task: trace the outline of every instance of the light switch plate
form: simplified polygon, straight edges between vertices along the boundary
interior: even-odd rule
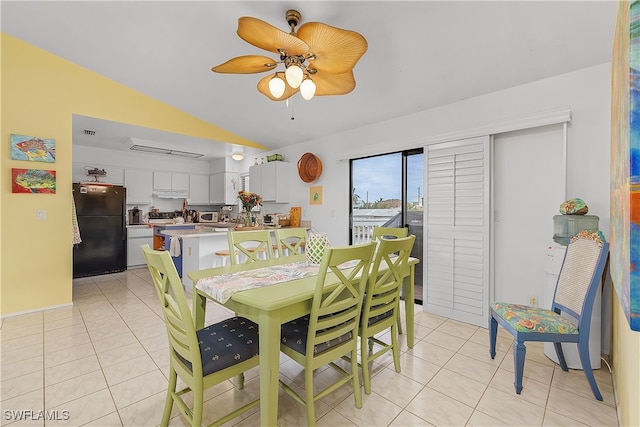
[[[37,220],[43,221],[46,220],[46,210],[37,210]]]

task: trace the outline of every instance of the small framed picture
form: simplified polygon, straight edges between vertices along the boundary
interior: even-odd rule
[[[34,161],[51,163],[55,163],[55,140],[29,136],[25,136],[11,133],[10,138],[11,159],[15,160]]]
[[[323,193],[323,187],[321,186],[312,186],[314,187],[310,187],[310,202],[309,200],[310,205],[322,205]]]
[[[47,194],[56,194],[56,170],[26,169],[12,168],[12,193]]]

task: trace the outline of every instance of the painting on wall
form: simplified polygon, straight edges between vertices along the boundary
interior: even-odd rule
[[[322,205],[323,194],[323,190],[322,186],[312,186],[314,187],[310,187],[310,202],[309,200],[310,205]]]
[[[12,193],[21,193],[56,194],[56,170],[50,170],[28,169],[12,168]]]
[[[612,92],[611,163],[611,274],[613,283],[626,316],[632,330],[640,331],[640,1],[627,2],[621,1],[618,5],[618,12],[614,42],[612,65]]]
[[[15,134],[10,134],[11,160],[18,160],[35,161],[51,163],[55,163],[55,140]]]

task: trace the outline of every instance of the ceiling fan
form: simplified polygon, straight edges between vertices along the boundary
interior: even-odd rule
[[[288,10],[285,15],[286,20],[290,27],[289,34],[259,19],[250,17],[239,17],[237,34],[245,41],[257,47],[280,55],[277,60],[261,55],[250,55],[238,56],[212,68],[212,72],[223,73],[244,74],[259,73],[274,70],[281,62],[286,69],[264,77],[257,84],[258,91],[274,101],[286,100],[299,91],[307,101],[315,96],[342,95],[351,92],[356,85],[353,73],[354,66],[366,51],[368,46],[365,38],[357,32],[341,29],[317,22],[304,23],[296,32],[296,26],[301,22],[301,14],[295,10]]]

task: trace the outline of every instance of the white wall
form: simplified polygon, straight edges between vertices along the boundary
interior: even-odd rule
[[[300,180],[294,166],[291,188],[291,205],[302,206],[302,218],[312,221],[313,227],[327,233],[332,245],[348,244],[349,187],[349,164],[344,159],[419,147],[450,133],[481,127],[495,122],[564,107],[571,107],[572,120],[568,130],[568,157],[567,198],[580,197],[589,202],[590,214],[599,215],[601,229],[609,236],[610,82],[610,63],[600,65],[425,111],[287,147],[277,151],[295,166],[302,153],[311,152],[320,158],[323,164],[323,175],[313,184],[306,184]],[[310,185],[323,186],[324,205],[320,206],[308,205]]]

